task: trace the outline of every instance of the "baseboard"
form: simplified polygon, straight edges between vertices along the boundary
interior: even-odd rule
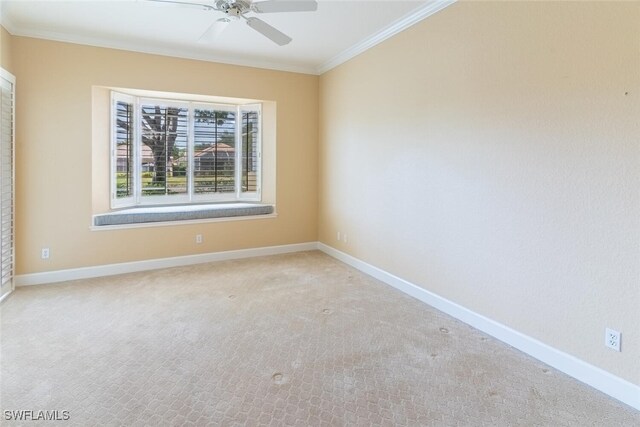
[[[320,242],[308,242],[304,243],[210,253],[98,266],[21,275],[15,277],[15,286],[26,286],[113,275],[210,262],[290,253],[317,249],[451,316],[468,324],[573,377],[640,411],[640,387],[592,365],[468,309],[372,265]]]
[[[470,310],[383,270],[325,244],[318,242],[318,249],[327,254],[421,301],[496,338],[598,390],[640,411],[640,387],[575,357]]]
[[[317,249],[317,242],[304,243],[245,249],[174,257],[95,266],[20,275],[15,276],[15,286],[39,285],[65,281],[99,277],[158,269],[211,262],[290,253]]]

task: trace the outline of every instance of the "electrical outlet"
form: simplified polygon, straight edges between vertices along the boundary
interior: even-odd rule
[[[340,241],[341,239],[341,233],[339,230],[337,233],[337,240]]]
[[[197,234],[195,237],[195,240],[196,244],[201,244],[203,241],[203,236],[201,234]]]
[[[621,351],[621,333],[610,328],[606,328],[605,333],[605,346],[619,352]]]
[[[41,253],[41,259],[49,259],[50,255],[50,249],[48,248],[42,248]]]
[[[344,234],[343,236],[343,240],[345,244],[346,243],[348,242],[347,235],[348,234]]]

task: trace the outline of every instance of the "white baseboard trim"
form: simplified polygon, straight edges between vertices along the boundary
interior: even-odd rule
[[[322,243],[318,242],[317,246],[319,250],[403,292],[443,312],[476,328],[582,382],[640,411],[640,387],[586,362],[479,314],[361,260]]]
[[[20,275],[15,276],[15,286],[24,286],[54,283],[65,281],[107,276],[158,269],[211,262],[281,254],[313,250],[317,250],[317,242],[304,243],[236,250],[192,255],[114,264],[103,265]]]
[[[306,251],[317,249],[401,291],[516,348],[525,353],[555,368],[640,411],[640,387],[579,359],[466,308],[361,260],[320,242],[305,243],[228,251],[132,262],[20,275],[15,277],[15,286],[23,286],[45,284],[73,280],[106,276],[203,263]]]

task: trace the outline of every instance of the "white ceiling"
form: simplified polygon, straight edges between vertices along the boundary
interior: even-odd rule
[[[64,1],[54,0],[0,0],[2,25],[12,34],[32,37],[211,61],[314,74],[319,74],[345,61],[394,34],[452,3],[454,0],[406,0],[367,1],[319,0],[317,12],[259,14],[261,18],[294,39],[290,44],[280,47],[253,30],[243,22],[234,22],[211,44],[197,43],[201,35],[221,13],[202,9],[161,4],[144,0],[113,0],[109,1],[83,0]],[[212,4],[214,0],[181,0],[197,3]]]

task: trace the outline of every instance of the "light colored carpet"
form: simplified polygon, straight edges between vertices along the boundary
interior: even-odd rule
[[[216,263],[19,289],[1,306],[1,410],[10,410],[68,410],[72,425],[322,425],[545,426],[640,426],[638,412],[473,329],[317,251]]]

